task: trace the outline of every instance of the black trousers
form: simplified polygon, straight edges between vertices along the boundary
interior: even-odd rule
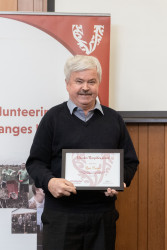
[[[49,210],[48,211],[45,209],[42,215],[43,229],[43,249],[46,250],[115,250],[116,228],[116,221],[118,218],[118,212],[114,209],[113,211],[88,213],[71,213]]]

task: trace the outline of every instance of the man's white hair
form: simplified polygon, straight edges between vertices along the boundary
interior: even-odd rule
[[[101,82],[102,74],[102,69],[99,61],[96,57],[83,55],[76,55],[72,57],[71,57],[68,59],[67,60],[64,67],[64,71],[66,80],[68,82],[70,78],[72,72],[82,71],[90,69],[96,68],[98,77],[99,78],[99,82]]]

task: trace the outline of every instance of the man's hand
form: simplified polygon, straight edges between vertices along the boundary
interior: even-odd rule
[[[113,189],[110,188],[109,187],[105,193],[106,197],[107,196],[113,197],[114,195],[118,195],[119,192]],[[126,184],[124,182],[124,188],[126,188]]]
[[[76,191],[76,190],[75,186],[72,183],[65,179],[61,178],[54,178],[50,179],[50,180],[48,184],[48,188],[51,194],[56,198],[58,198],[64,196],[70,196],[72,192],[74,194],[78,193]]]
[[[113,197],[114,195],[118,195],[118,191],[114,190],[115,189],[108,188],[106,192],[105,193],[106,197],[107,196]]]

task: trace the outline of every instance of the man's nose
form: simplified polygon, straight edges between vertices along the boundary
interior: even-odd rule
[[[82,88],[82,89],[86,91],[87,90],[89,90],[89,86],[87,82],[84,82]]]

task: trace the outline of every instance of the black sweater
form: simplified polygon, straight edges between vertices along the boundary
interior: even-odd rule
[[[36,186],[42,188],[45,192],[46,198],[45,207],[52,208],[58,207],[62,209],[70,208],[75,209],[83,207],[90,207],[90,204],[95,204],[96,207],[104,208],[112,205],[115,199],[104,195],[104,191],[78,191],[76,195],[71,195],[70,197],[54,198],[48,190],[48,183],[51,178],[56,177],[61,177],[62,149],[124,149],[124,181],[128,187],[137,169],[138,161],[133,145],[125,125],[120,115],[115,111],[102,105],[104,116],[99,110],[95,110],[93,117],[88,121],[86,123],[78,118],[74,115],[71,115],[66,102],[65,102],[50,109],[41,120],[32,145],[29,157],[26,164],[27,170],[34,181]]]

